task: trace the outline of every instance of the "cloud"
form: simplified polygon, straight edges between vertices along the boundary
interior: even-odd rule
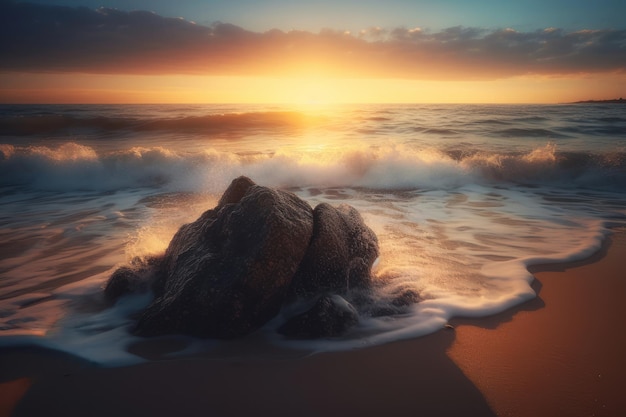
[[[570,32],[552,28],[530,32],[519,32],[509,28],[494,30],[466,27],[452,27],[436,33],[417,28],[384,29],[376,26],[352,35],[342,31],[324,30],[318,33],[274,30],[262,33],[253,32],[231,24],[218,22],[209,26],[199,25],[185,19],[164,17],[145,11],[126,12],[107,8],[94,9],[32,4],[0,0],[0,71],[112,73],[117,74],[173,74],[258,75],[328,74],[337,76],[427,79],[492,79],[528,74],[556,75],[601,72],[624,72],[626,67],[626,30],[601,29]]]

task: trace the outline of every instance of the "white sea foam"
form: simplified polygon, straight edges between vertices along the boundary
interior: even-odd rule
[[[615,186],[620,189],[625,186],[623,170],[621,158],[616,162],[607,156],[598,156],[593,165],[588,157],[575,170],[562,162],[568,158],[573,159],[584,157],[558,155],[556,145],[550,144],[522,153],[479,152],[457,159],[435,148],[417,149],[411,146],[394,144],[372,147],[357,145],[339,150],[315,150],[287,149],[270,152],[255,152],[243,155],[222,151],[209,147],[197,152],[186,152],[163,147],[134,147],[111,152],[98,152],[90,147],[70,142],[56,147],[38,146],[20,147],[4,145],[0,160],[0,186],[27,186],[34,189],[60,191],[103,191],[143,187],[164,188],[169,190],[218,193],[226,187],[232,178],[242,174],[254,178],[257,182],[276,187],[363,187],[379,189],[451,189],[473,183],[492,184],[499,182],[551,184],[556,185],[594,185]]]

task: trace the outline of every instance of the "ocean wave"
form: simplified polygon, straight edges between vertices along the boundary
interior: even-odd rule
[[[525,184],[615,188],[621,190],[626,189],[626,152],[619,151],[608,153],[558,152],[555,144],[549,144],[526,153],[514,152],[507,153],[470,150],[444,152],[434,149],[415,150],[401,145],[314,152],[287,150],[266,153],[262,152],[230,153],[209,148],[196,152],[188,152],[162,147],[132,147],[125,150],[99,153],[89,146],[68,142],[57,147],[0,145],[0,186],[23,186],[47,190],[113,190],[121,188],[154,187],[183,191],[216,192],[226,186],[233,177],[246,175],[262,183],[277,187],[336,186],[341,187],[361,187],[381,189],[451,189],[473,183],[492,183],[503,182]]]
[[[526,137],[539,138],[566,138],[570,136],[555,132],[552,130],[539,128],[511,128],[507,129],[501,130],[494,132],[496,136],[512,138],[522,138]]]
[[[437,128],[436,128],[417,127],[413,129],[417,132],[418,132],[431,135],[442,136],[454,136],[459,135],[459,132],[453,129]]]
[[[593,129],[593,132],[598,135],[615,136],[622,136],[626,135],[626,126],[610,126],[606,125],[608,126],[598,126]]]
[[[598,122],[603,123],[622,123],[626,122],[626,118],[622,117],[609,116],[607,117],[600,117],[596,119]]]
[[[516,117],[511,120],[513,122],[519,123],[520,122],[542,122],[547,121],[550,119],[549,118],[541,116],[523,116],[521,117]]]
[[[472,124],[477,125],[494,125],[499,126],[510,125],[513,123],[505,120],[495,119],[485,119],[483,120],[478,120],[471,122]]]
[[[200,116],[173,117],[164,119],[114,116],[82,117],[65,114],[43,113],[7,116],[0,118],[0,135],[11,135],[20,136],[69,132],[76,130],[89,130],[109,132],[126,130],[133,131],[177,131],[181,132],[198,131],[266,129],[301,126],[310,121],[311,117],[298,112],[284,111],[269,111],[265,112],[254,112],[211,114]]]
[[[393,121],[393,119],[389,117],[377,116],[369,116],[369,117],[362,118],[367,121],[380,122],[384,122]]]

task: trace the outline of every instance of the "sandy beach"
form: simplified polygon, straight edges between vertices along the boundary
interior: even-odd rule
[[[36,348],[6,349],[0,353],[0,416],[62,415],[67,416],[171,416],[178,415],[243,416],[247,415],[302,416],[507,416],[514,417],[567,416],[626,416],[626,399],[622,396],[626,382],[626,340],[622,321],[626,314],[626,283],[622,269],[626,248],[626,232],[616,231],[599,254],[584,262],[535,268],[537,298],[502,314],[482,319],[454,319],[454,330],[447,329],[422,338],[354,351],[323,354],[293,359],[221,359],[195,358],[152,362],[126,368],[100,368],[68,356]]]
[[[536,277],[534,285],[538,297],[523,305],[499,315],[477,320],[455,319],[456,339],[448,351],[449,356],[482,393],[492,409],[498,416],[626,416],[626,398],[623,390],[626,385],[626,337],[623,320],[626,315],[626,277],[623,270],[626,253],[626,233],[622,230],[614,233],[600,253],[585,261],[569,264],[546,265],[530,269]]]

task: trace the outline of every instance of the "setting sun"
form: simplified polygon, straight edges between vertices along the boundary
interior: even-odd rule
[[[577,101],[580,97],[613,97],[617,86],[626,85],[626,74],[562,76],[522,76],[496,80],[450,80],[446,81],[375,78],[360,78],[309,76],[286,76],[282,77],[254,76],[167,75],[75,74],[4,74],[4,78],[8,87],[0,90],[0,101],[8,103],[240,103],[290,103],[296,105],[318,105],[342,103],[552,103]]]

